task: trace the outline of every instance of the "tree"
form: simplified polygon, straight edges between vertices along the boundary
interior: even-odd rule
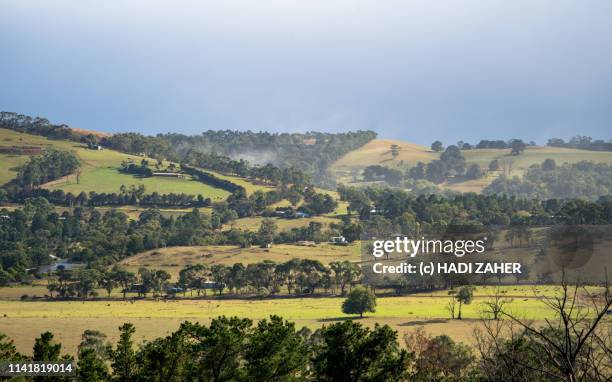
[[[513,300],[504,298],[498,286],[494,294],[488,301],[484,302],[485,308],[484,312],[490,314],[493,320],[499,320],[500,316],[504,309],[505,305],[506,305],[512,302]]]
[[[426,334],[422,327],[413,332],[404,336],[404,340],[406,347],[415,357],[414,364],[414,373],[411,380],[422,381],[455,381],[462,380],[469,372],[468,367],[474,360],[470,347],[460,343],[455,343],[451,338],[446,335],[442,335],[434,337]]]
[[[227,267],[221,264],[216,264],[211,267],[211,275],[215,284],[215,288],[218,292],[220,296],[221,295],[226,286],[227,276],[228,278],[229,271]]]
[[[481,168],[478,164],[472,164],[468,169],[466,173],[466,177],[469,179],[477,179],[481,178],[484,174]]]
[[[499,162],[497,159],[493,159],[489,164],[488,169],[491,171],[498,171],[500,168]]]
[[[78,355],[77,370],[77,376],[79,381],[90,381],[94,382],[101,381],[108,381],[109,377],[108,373],[108,369],[103,359],[100,358],[93,349],[86,348],[79,351]]]
[[[295,324],[284,320],[277,316],[271,316],[269,320],[260,320],[256,327],[251,333],[244,354],[244,358],[246,362],[246,380],[253,381],[293,381],[302,379],[308,367],[309,355],[308,348],[303,339],[295,329]]]
[[[519,155],[524,152],[525,148],[526,150],[526,145],[522,140],[518,139],[515,139],[511,141],[511,155]]]
[[[248,319],[241,319],[236,317],[228,318],[223,316],[212,320],[209,327],[187,322],[182,324],[179,330],[190,340],[189,352],[192,360],[197,360],[189,370],[186,380],[223,381],[241,380],[244,370],[240,368],[241,356],[245,352],[249,332],[253,322]]]
[[[431,146],[431,150],[435,152],[439,152],[443,151],[443,143],[437,140],[433,142]]]
[[[346,299],[342,305],[342,309],[343,313],[348,314],[359,314],[362,318],[364,312],[375,312],[376,306],[376,297],[374,293],[370,290],[362,286],[360,286],[355,288],[351,291]]]
[[[109,299],[113,289],[118,286],[118,282],[112,270],[110,271],[107,270],[102,273],[99,278],[98,281],[99,286],[103,288],[107,291]]]
[[[545,171],[551,171],[555,170],[556,166],[556,162],[552,159],[548,158],[542,162],[542,169]]]
[[[132,337],[135,332],[134,324],[126,323],[119,327],[120,333],[120,337],[115,350],[112,352],[111,359],[111,364],[115,380],[121,382],[130,382],[134,380],[137,374],[137,362],[135,352],[133,348],[133,344]]]
[[[13,360],[21,360],[23,357],[17,351],[13,340],[7,337],[4,333],[0,333],[0,360],[6,361]]]
[[[462,286],[458,291],[455,297],[459,304],[457,317],[460,321],[462,318],[462,304],[470,304],[472,301],[475,288],[472,286]]]
[[[48,331],[41,334],[40,337],[35,339],[35,343],[33,349],[33,360],[40,362],[55,362],[59,361],[60,357],[61,348],[61,344],[53,342],[54,335]]]
[[[122,287],[123,298],[125,301],[127,291],[136,280],[136,276],[132,273],[122,268],[117,265],[115,265],[112,270],[112,274],[115,281]]]
[[[76,289],[79,296],[84,299],[88,298],[90,296],[95,296],[96,294],[95,290],[98,284],[99,272],[93,269],[85,269],[79,271],[76,276]]]
[[[415,180],[425,179],[426,175],[426,167],[425,163],[421,162],[418,162],[416,166],[411,168],[408,172],[407,176]]]
[[[394,159],[398,157],[399,155],[400,146],[396,144],[392,144],[390,148],[392,156]]]
[[[457,299],[456,298],[456,292],[455,290],[451,290],[447,292],[449,293],[447,294],[451,297],[450,298],[445,308],[449,313],[452,320],[456,319],[455,318],[456,310]]]
[[[258,231],[259,239],[262,247],[264,247],[271,243],[272,243],[277,230],[277,224],[273,219],[269,218],[264,218],[262,221]]]
[[[463,174],[465,170],[466,162],[461,152],[457,146],[449,145],[440,156],[440,160],[445,164],[448,169],[453,170],[458,174]]]
[[[361,225],[358,223],[349,223],[351,224],[347,224],[342,227],[342,234],[349,243],[351,243],[355,241],[360,239],[362,232],[363,234],[363,229]]]
[[[324,327],[315,333],[313,337],[321,339],[314,346],[314,356],[312,360],[316,381],[339,381],[354,382],[377,381],[388,382],[405,380],[407,376],[407,367],[411,357],[406,350],[400,349],[397,340],[397,332],[393,331],[388,325],[381,326],[376,324],[373,331],[359,324],[350,320]]]
[[[557,319],[547,319],[542,326],[525,320],[504,309],[500,314],[508,319],[500,322],[484,320],[485,334],[478,336],[478,348],[482,358],[482,371],[488,376],[488,380],[509,380],[508,374],[512,375],[515,381],[526,375],[529,380],[554,380],[571,382],[582,381],[610,381],[609,367],[612,363],[612,352],[610,348],[612,341],[612,333],[603,323],[612,305],[612,295],[606,278],[604,284],[595,290],[577,282],[571,288],[568,284],[565,273],[561,274],[561,292],[553,297],[539,296],[536,291],[536,297],[555,313]]]
[[[84,331],[81,337],[81,342],[78,347],[78,351],[79,353],[87,349],[93,350],[96,356],[103,360],[107,360],[110,355],[112,351],[112,346],[106,339],[106,335],[98,330],[91,330],[89,329]]]

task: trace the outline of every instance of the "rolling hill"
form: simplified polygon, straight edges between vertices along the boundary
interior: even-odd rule
[[[318,260],[325,264],[335,261],[359,261],[360,247],[358,243],[347,246],[337,246],[325,243],[321,243],[313,247],[284,244],[274,245],[270,248],[259,248],[254,246],[249,248],[242,248],[235,246],[223,245],[176,247],[169,247],[143,252],[123,260],[119,263],[132,271],[136,271],[141,267],[146,267],[165,270],[176,278],[180,270],[188,265],[203,264],[211,266],[216,264],[231,265],[238,262],[245,264],[256,263],[268,260],[279,262],[287,261],[294,258]]]
[[[429,148],[408,142],[397,140],[386,140],[376,139],[358,149],[349,152],[333,164],[330,169],[340,182],[348,184],[359,184],[362,170],[370,165],[379,165],[398,169],[404,171],[412,167],[419,161],[426,163],[439,158],[439,153],[432,152]],[[584,160],[612,164],[612,152],[592,151],[567,148],[540,146],[533,146],[526,149],[523,154],[516,156],[509,155],[510,149],[479,149],[462,151],[468,165],[476,163],[485,169],[493,159],[511,163],[510,175],[521,176],[531,165],[540,164],[547,158],[555,160],[557,164],[580,162]],[[442,187],[463,192],[479,192],[498,176],[502,172],[494,172],[481,179],[443,184]],[[391,146],[397,145],[397,156],[393,158]]]
[[[201,194],[214,200],[221,200],[227,197],[228,192],[187,178],[161,178],[157,177],[141,178],[119,172],[118,169],[122,161],[131,160],[139,163],[143,158],[138,156],[126,154],[112,150],[90,150],[85,145],[70,141],[60,140],[53,140],[40,136],[21,133],[5,129],[0,129],[0,149],[19,148],[27,148],[34,152],[36,148],[42,149],[52,147],[61,150],[74,152],[81,162],[81,173],[78,185],[74,174],[48,183],[41,187],[49,189],[60,189],[75,194],[92,191],[109,193],[118,192],[121,185],[132,186],[144,185],[147,192],[170,193]],[[5,184],[17,176],[17,167],[27,162],[29,158],[29,154],[9,153],[0,153],[0,184]]]

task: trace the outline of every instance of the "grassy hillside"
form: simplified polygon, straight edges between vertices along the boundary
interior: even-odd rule
[[[334,163],[331,167],[332,171],[345,173],[349,173],[355,170],[360,170],[371,165],[381,165],[391,167],[403,167],[408,168],[413,166],[420,161],[425,163],[437,159],[439,155],[433,152],[426,147],[403,141],[397,140],[388,140],[376,139],[359,148],[348,153]],[[399,145],[398,156],[394,159],[390,150],[392,145]]]
[[[288,231],[293,228],[304,227],[308,226],[310,222],[315,222],[322,223],[325,227],[332,223],[340,224],[341,222],[339,219],[326,216],[314,216],[314,217],[294,219],[283,219],[274,217],[270,218],[277,224],[279,231]],[[256,231],[260,228],[261,223],[264,218],[259,216],[255,216],[253,217],[249,217],[237,219],[229,224],[226,224],[222,229],[236,228],[251,231]]]
[[[337,246],[324,243],[312,247],[282,244],[275,245],[268,249],[255,247],[245,248],[240,248],[236,246],[203,246],[181,247],[170,247],[144,252],[123,260],[121,264],[132,271],[136,271],[141,267],[163,269],[169,272],[175,281],[180,270],[187,265],[194,264],[204,264],[211,265],[215,264],[232,265],[239,262],[244,264],[255,263],[267,260],[282,262],[295,258],[306,259],[315,259],[327,264],[333,261],[359,261],[360,250],[358,244],[347,246]]]
[[[153,177],[149,178],[138,178],[128,174],[119,173],[118,169],[122,161],[131,159],[138,163],[142,158],[137,156],[122,153],[112,150],[90,150],[84,145],[74,142],[48,139],[44,137],[20,133],[10,130],[0,129],[0,147],[23,146],[53,147],[60,150],[73,151],[78,157],[81,162],[82,168],[79,184],[76,183],[76,176],[71,175],[42,186],[49,189],[59,189],[76,194],[82,191],[110,192],[118,192],[121,185],[145,185],[147,192],[172,193],[201,194],[214,200],[220,200],[227,197],[228,192],[190,179],[166,178]],[[28,155],[14,155],[0,154],[0,183],[4,184],[14,178],[17,173],[16,167],[28,161]]]
[[[358,149],[350,152],[341,158],[332,165],[331,169],[341,182],[350,183],[360,179],[361,170],[370,165],[378,165],[405,170],[410,168],[420,161],[426,163],[439,158],[439,154],[432,151],[428,148],[408,142],[396,140],[374,140]],[[602,152],[565,148],[536,146],[527,148],[524,153],[518,156],[509,155],[511,149],[482,149],[461,151],[469,165],[475,163],[486,169],[490,162],[495,159],[501,162],[511,162],[511,170],[510,174],[520,176],[533,164],[540,164],[547,158],[555,160],[558,165],[565,163],[575,163],[584,160],[612,164],[612,152]],[[486,178],[462,182],[446,184],[442,186],[458,191],[466,192],[468,191],[479,192],[502,172],[489,174]],[[398,156],[393,158],[391,151],[391,145],[399,145]]]

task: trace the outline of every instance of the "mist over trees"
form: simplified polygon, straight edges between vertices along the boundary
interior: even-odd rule
[[[510,178],[503,175],[496,179],[482,191],[486,194],[505,194],[523,198],[552,199],[575,198],[595,200],[599,197],[612,194],[612,165],[583,161],[578,163],[558,165],[549,159],[538,165],[534,165],[527,170],[522,178],[516,177]]]
[[[55,125],[43,118],[37,118],[10,112],[0,112],[0,127],[56,139],[68,139],[89,144],[97,144],[120,151],[138,155],[143,154],[158,159],[165,159],[180,163],[188,163],[221,171],[228,171],[243,176],[249,162],[261,167],[269,163],[282,168],[294,167],[312,176],[314,182],[329,184],[334,182],[326,173],[326,169],[335,161],[345,154],[364,145],[377,137],[374,131],[361,131],[334,134],[317,132],[299,133],[279,133],[221,130],[208,130],[199,135],[190,136],[174,133],[147,136],[137,133],[121,133],[106,137],[78,134],[66,125]],[[221,157],[227,157],[230,162]]]

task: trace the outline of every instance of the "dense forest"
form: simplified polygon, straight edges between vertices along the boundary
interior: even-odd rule
[[[359,188],[341,186],[338,190],[342,200],[349,202],[349,210],[359,216],[362,221],[376,221],[380,224],[387,222],[398,227],[398,232],[409,234],[417,222],[423,228],[427,226],[443,226],[451,224],[506,225],[515,224],[528,225],[573,224],[608,224],[612,222],[612,199],[608,196],[600,198],[596,203],[577,199],[552,199],[544,200],[520,198],[504,195],[482,195],[468,193],[445,197],[437,195],[424,195],[416,196],[401,189]]]

